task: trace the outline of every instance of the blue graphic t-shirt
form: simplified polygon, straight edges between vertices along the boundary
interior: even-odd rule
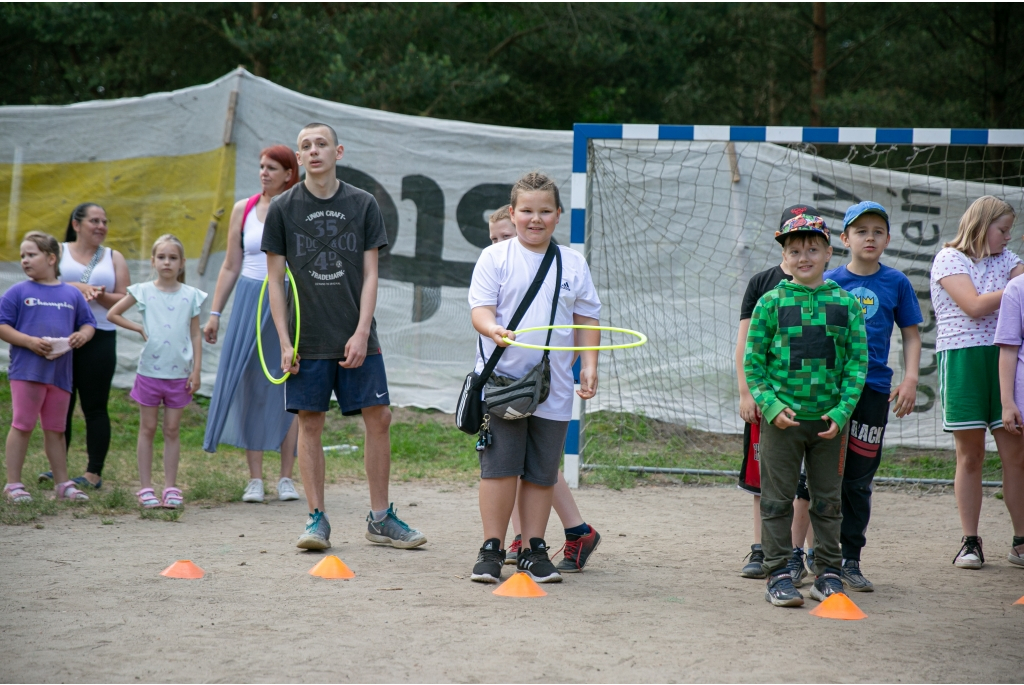
[[[880,264],[877,273],[867,276],[852,274],[845,265],[825,273],[824,278],[833,280],[860,302],[863,309],[867,331],[869,359],[866,386],[878,392],[890,393],[893,370],[887,366],[894,323],[900,329],[918,324],[923,321],[917,297],[907,276],[895,269]]]

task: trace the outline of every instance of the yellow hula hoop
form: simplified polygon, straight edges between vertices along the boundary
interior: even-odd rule
[[[269,281],[269,275],[264,279],[260,293],[257,307],[256,326],[257,350],[263,371],[267,379],[275,385],[283,384],[290,376],[290,372],[285,372],[281,378],[272,377],[265,362],[262,346],[262,338],[261,333],[262,325],[262,305]],[[300,313],[299,302],[295,280],[290,270],[286,265],[286,272],[293,292],[296,317],[296,325],[292,364],[297,358],[300,330]]]
[[[623,333],[635,336],[638,340],[628,343],[612,345],[604,345],[583,347],[571,346],[565,347],[538,345],[523,343],[503,337],[503,341],[513,346],[537,350],[562,351],[592,351],[613,350],[633,348],[641,346],[648,342],[647,336],[640,332],[628,329],[605,326],[583,325],[556,325],[552,326],[541,326],[522,329],[513,332],[517,335],[524,333],[543,330],[567,328],[571,329],[596,330]]]

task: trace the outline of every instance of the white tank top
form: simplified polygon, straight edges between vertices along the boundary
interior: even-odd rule
[[[113,292],[116,282],[116,277],[112,257],[112,250],[101,246],[102,257],[93,269],[87,282],[94,286],[104,286],[107,292]],[[71,256],[68,243],[63,243],[62,255],[60,263],[61,278],[64,283],[78,283],[88,266],[80,263]],[[116,330],[116,325],[107,320],[107,309],[94,300],[88,302],[96,321],[96,329],[110,331]]]
[[[256,207],[254,206],[247,216],[243,226],[243,259],[241,275],[248,278],[263,281],[267,275],[266,253],[262,252],[261,247],[264,225],[257,217]]]

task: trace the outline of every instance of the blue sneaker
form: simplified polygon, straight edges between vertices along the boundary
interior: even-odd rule
[[[810,591],[810,596],[817,601],[823,601],[828,597],[834,594],[845,594],[842,579],[842,571],[831,567],[827,567],[821,575],[817,577]]]
[[[383,544],[387,544],[400,549],[410,549],[426,544],[427,538],[420,531],[411,528],[403,521],[397,517],[395,510],[391,502],[384,519],[374,522],[372,512],[366,518],[368,525],[365,537],[372,542]]]
[[[804,549],[795,546],[792,550],[792,554],[790,560],[786,563],[791,576],[793,585],[798,588],[802,586],[804,580],[808,573],[804,563]]]
[[[47,482],[53,482],[53,475],[52,471],[48,471],[38,474],[38,482],[42,483]]]
[[[774,606],[789,607],[801,606],[805,603],[802,595],[793,584],[789,570],[784,567],[775,572],[767,581],[766,586],[765,599]]]
[[[98,490],[102,488],[102,478],[98,479],[98,481],[94,484],[89,481],[85,476],[79,476],[72,479],[72,482],[81,487],[83,487]]]
[[[309,515],[304,533],[299,538],[296,546],[303,549],[320,550],[331,548],[331,544],[329,540],[331,528],[326,514],[316,509],[313,513]]]

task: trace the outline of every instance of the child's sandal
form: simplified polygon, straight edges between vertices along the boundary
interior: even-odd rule
[[[140,506],[145,509],[153,509],[161,506],[161,502],[155,495],[154,489],[151,487],[149,488],[144,488],[135,493],[138,499]]]
[[[32,497],[23,484],[24,483],[10,483],[4,487],[4,494],[9,501],[13,503],[29,503],[32,501]]]
[[[73,481],[66,481],[55,486],[56,496],[58,500],[88,501],[89,497],[83,492],[77,489]]]
[[[183,500],[182,491],[175,487],[164,488],[162,495],[162,507],[168,509],[177,509],[182,506]]]

